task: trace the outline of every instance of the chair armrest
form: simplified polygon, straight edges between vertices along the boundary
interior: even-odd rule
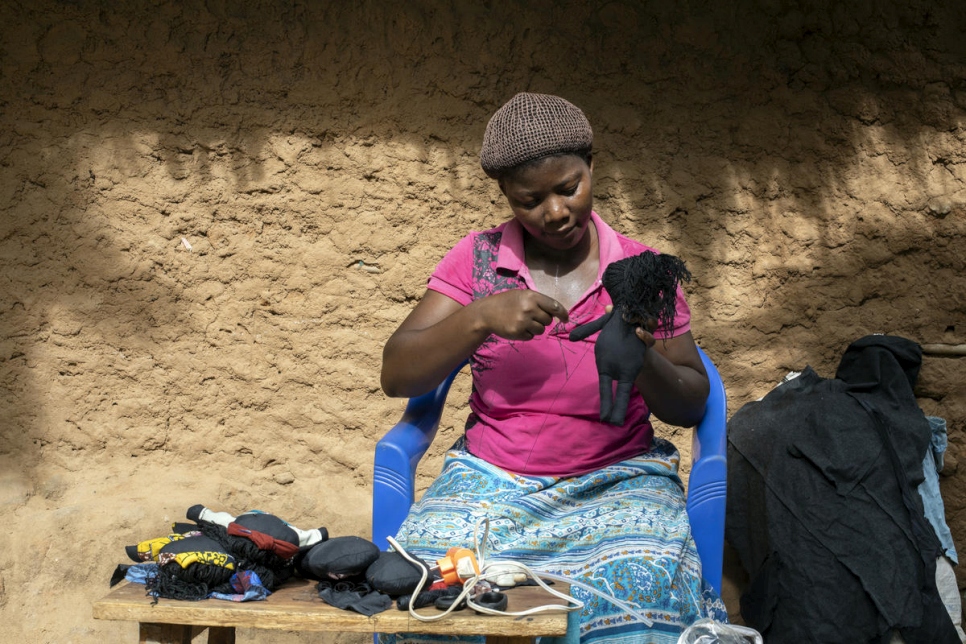
[[[375,447],[373,483],[372,541],[383,550],[388,548],[387,537],[394,536],[407,514],[415,499],[415,475],[418,464],[435,437],[448,393],[454,379],[466,363],[462,363],[435,390],[423,395],[409,399],[404,414],[398,423],[380,439]]]
[[[698,348],[709,379],[710,387],[705,416],[694,431],[692,445],[692,467],[689,479],[687,507],[693,534],[701,560],[704,579],[720,593],[722,576],[727,469],[726,457],[727,443],[727,402],[725,389],[715,366],[703,351]]]

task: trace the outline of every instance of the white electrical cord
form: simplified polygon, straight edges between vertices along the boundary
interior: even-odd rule
[[[569,612],[582,609],[585,603],[552,588],[542,580],[540,576],[577,586],[610,602],[632,615],[650,627],[654,622],[638,611],[614,597],[605,594],[587,584],[558,575],[534,570],[519,562],[507,561],[498,561],[488,564],[485,560],[485,547],[489,526],[489,519],[484,517],[477,525],[474,535],[474,545],[480,570],[478,574],[464,580],[463,589],[446,610],[436,615],[422,615],[416,612],[411,599],[408,607],[410,615],[417,620],[428,622],[444,618],[465,600],[468,607],[482,614],[520,617],[547,612]],[[475,603],[471,596],[474,589],[478,584],[485,584],[489,590],[488,580],[508,575],[508,569],[516,569],[552,595],[567,602],[567,605],[549,604],[535,607],[522,611],[500,611]],[[397,552],[421,570],[421,579],[411,596],[414,601],[422,590],[428,577],[427,567],[413,557],[391,537],[386,537],[390,544]],[[482,539],[478,539],[480,524],[484,525]]]
[[[434,621],[444,618],[465,600],[468,607],[478,612],[491,615],[524,616],[547,612],[568,612],[583,609],[584,603],[552,588],[544,582],[532,571],[524,565],[516,562],[500,562],[502,569],[496,573],[488,573],[483,566],[480,573],[464,580],[463,589],[447,609],[437,615],[425,615],[415,612],[414,601],[409,602],[409,612],[412,617],[421,621]],[[533,579],[539,585],[552,595],[567,602],[567,605],[549,604],[520,611],[499,611],[480,605],[473,601],[471,596],[475,587],[491,578],[506,574],[506,566],[516,567]],[[414,600],[425,586],[428,576],[427,568],[413,557],[391,537],[387,537],[390,545],[406,559],[421,568],[421,580],[411,595]]]
[[[422,590],[428,577],[428,569],[424,564],[413,557],[391,537],[386,538],[395,551],[402,555],[407,560],[417,566],[421,572],[421,578],[417,586],[411,594],[411,599],[408,605],[408,611],[413,618],[424,622],[435,621],[444,617],[454,610],[468,591],[464,586],[464,590],[454,602],[444,611],[437,615],[429,616],[416,613],[413,605],[417,597]]]
[[[611,595],[606,594],[590,585],[564,576],[544,571],[534,571],[519,563],[507,561],[509,562],[494,562],[492,568],[487,565],[488,569],[496,568],[502,571],[494,575],[497,579],[506,573],[506,568],[513,567],[522,568],[525,574],[530,577],[553,594],[560,596],[557,592],[546,586],[539,577],[557,581],[578,587],[609,602],[633,616],[649,627],[653,627],[653,621],[633,607]],[[485,546],[489,528],[489,519],[485,516],[477,523],[477,527],[474,533],[474,543],[481,569],[484,565]],[[482,547],[478,538],[479,530],[481,523],[483,527]]]
[[[515,567],[530,578],[551,595],[568,602],[568,605],[550,604],[535,607],[522,611],[500,611],[476,604],[470,596],[466,600],[467,606],[480,613],[492,615],[524,616],[547,612],[568,612],[581,609],[585,606],[581,601],[554,589],[543,581],[538,574],[522,563],[505,561],[496,563],[500,568],[495,572],[488,572],[485,568],[481,568],[481,574],[465,583],[477,583],[505,575],[508,567]]]
[[[596,595],[622,609],[642,622],[649,627],[653,627],[653,621],[648,618],[637,609],[611,595],[606,594],[590,585],[576,580],[544,571],[537,571],[537,574],[548,579],[560,581],[583,589],[588,592]]]

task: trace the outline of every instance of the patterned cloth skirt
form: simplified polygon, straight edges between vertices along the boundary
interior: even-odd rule
[[[490,521],[484,552],[487,564],[500,560],[518,561],[534,569],[565,577],[596,589],[597,594],[573,584],[571,594],[585,604],[579,616],[579,642],[609,644],[676,643],[682,630],[699,618],[710,617],[727,623],[727,610],[715,591],[701,579],[701,565],[690,530],[682,484],[678,476],[679,455],[672,444],[656,437],[651,452],[588,474],[567,478],[518,476],[466,453],[461,440],[447,453],[441,473],[408,515],[395,539],[408,552],[432,563],[452,547],[474,548],[474,535],[482,537],[479,525],[484,516]],[[403,634],[381,636],[381,642],[392,643],[456,641],[481,642],[482,638]],[[606,599],[614,596],[654,622],[650,626]]]

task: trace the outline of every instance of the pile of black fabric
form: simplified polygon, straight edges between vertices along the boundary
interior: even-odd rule
[[[936,589],[935,564],[942,547],[925,515],[917,487],[923,480],[922,464],[932,431],[912,392],[921,366],[921,349],[916,343],[899,337],[875,335],[856,340],[843,355],[834,379],[822,378],[809,367],[798,377],[776,388],[761,400],[741,407],[729,423],[727,540],[734,546],[751,581],[741,600],[741,616],[771,644],[888,642],[893,628],[910,644],[959,644],[959,638]]]
[[[283,520],[269,513],[251,512],[241,514],[226,526],[199,518],[198,506],[194,506],[188,510],[188,517],[194,520],[203,534],[219,544],[233,557],[239,570],[253,571],[258,575],[262,583],[268,590],[273,591],[294,575],[293,559],[299,551],[299,537],[296,531]]]

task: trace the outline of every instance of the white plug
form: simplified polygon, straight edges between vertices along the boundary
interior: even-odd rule
[[[511,564],[502,564],[498,562],[494,562],[487,566],[487,577],[493,580],[496,585],[502,587],[512,587],[527,580],[527,575],[520,570],[519,566]]]

